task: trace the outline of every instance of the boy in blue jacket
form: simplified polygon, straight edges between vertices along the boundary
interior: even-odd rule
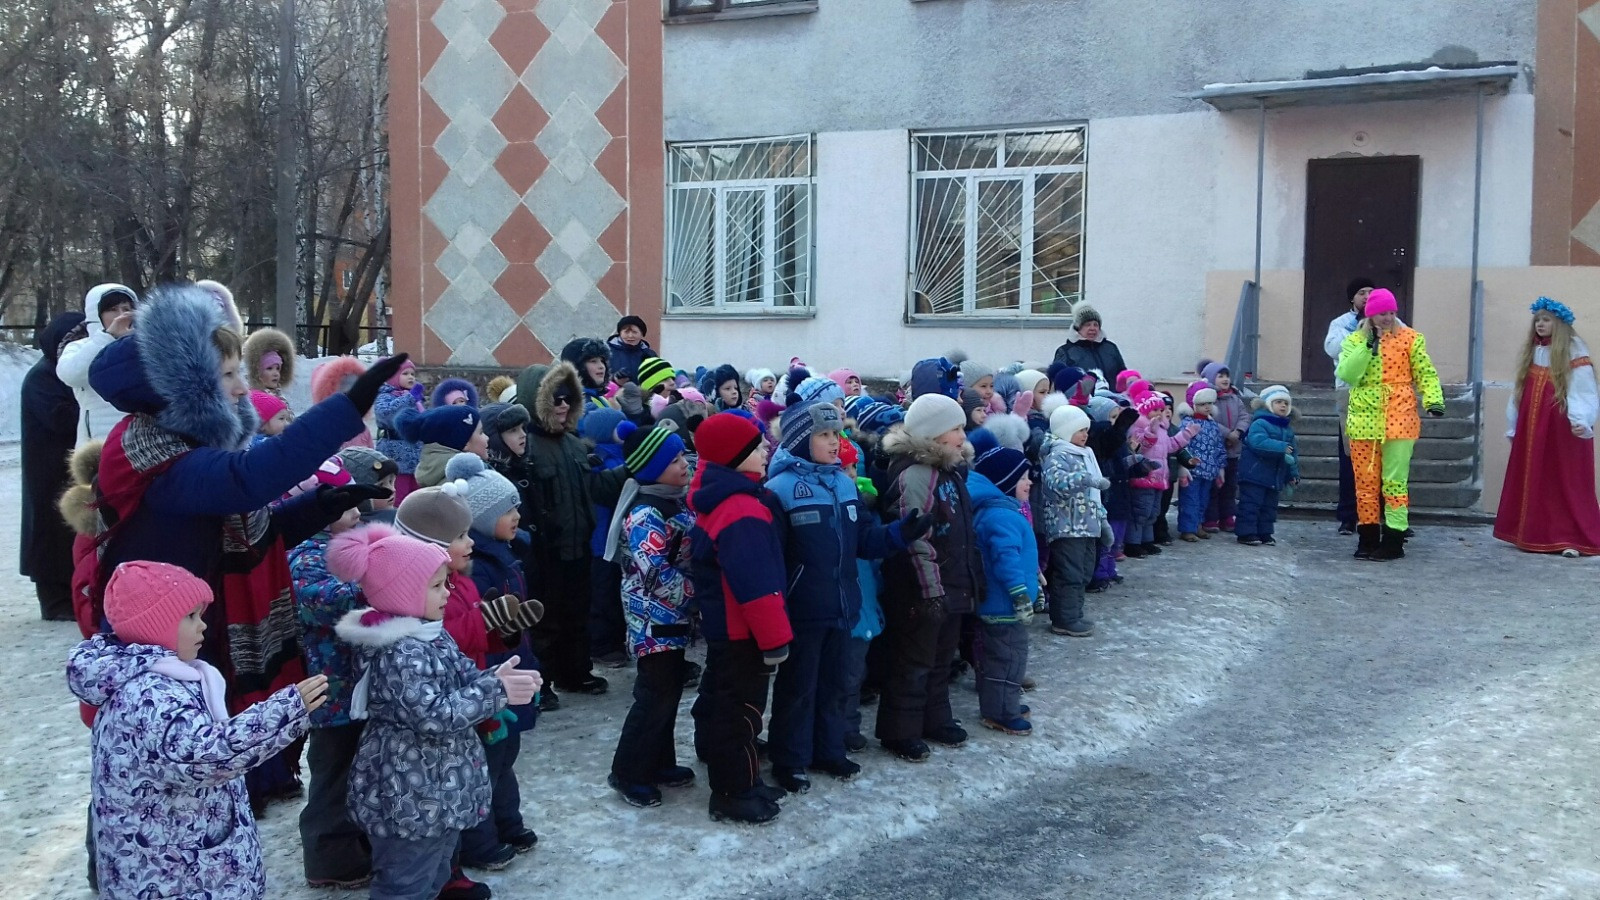
[[[788,662],[776,673],[768,746],[776,782],[791,793],[809,791],[808,766],[847,781],[861,769],[846,757],[844,704],[847,688],[843,678],[846,644],[862,605],[856,562],[858,558],[882,558],[905,549],[907,539],[917,538],[931,521],[912,513],[906,521],[883,527],[861,504],[855,484],[838,462],[843,422],[838,408],[830,402],[807,400],[787,408],[780,421],[781,444],[769,467],[767,485],[785,515],[784,557],[788,575],[787,605],[795,635]]]
[[[872,559],[857,558],[857,572],[861,598],[860,611],[850,631],[842,673],[845,686],[843,713],[846,730],[844,741],[847,752],[864,750],[868,743],[861,730],[861,699],[869,668],[868,659],[872,641],[884,632],[884,616],[879,594],[881,582],[881,561]],[[863,508],[868,515],[876,517],[878,493],[871,479],[862,475],[860,469],[862,450],[853,440],[847,440],[841,443],[840,460],[846,476],[854,480]]]
[[[982,629],[983,655],[979,685],[981,725],[1016,736],[1031,734],[1028,707],[1021,705],[1021,686],[1026,670],[1028,646],[1026,625],[1040,592],[1038,548],[1033,529],[1023,510],[1029,499],[1031,486],[1026,456],[1020,451],[998,446],[977,459],[966,484],[974,506],[974,520],[986,580],[978,611]]]
[[[1280,490],[1299,481],[1295,436],[1291,427],[1292,399],[1288,390],[1283,385],[1272,385],[1261,392],[1255,402],[1264,410],[1253,419],[1245,438],[1238,469],[1239,500],[1236,516],[1237,542],[1250,546],[1276,545],[1273,536]]]

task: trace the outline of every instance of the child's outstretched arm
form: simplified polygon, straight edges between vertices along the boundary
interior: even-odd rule
[[[149,748],[172,784],[210,787],[228,783],[267,761],[309,730],[308,709],[297,686],[285,687],[226,721],[215,721],[206,709],[196,706],[180,682],[163,680],[152,690],[153,702],[143,705],[140,718],[145,719],[135,732],[148,737],[153,745]],[[327,680],[319,675],[324,689]]]
[[[439,685],[432,674],[432,667],[420,642],[404,642],[393,652],[380,655],[373,660],[369,683],[373,706],[378,695],[386,697],[392,702],[392,712],[401,724],[421,734],[440,735],[469,729],[496,714],[508,704],[506,692],[494,670],[479,671],[467,660],[473,678],[461,687],[452,689]]]

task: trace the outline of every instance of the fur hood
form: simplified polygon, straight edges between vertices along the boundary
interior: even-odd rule
[[[431,640],[438,624],[407,616],[392,616],[367,607],[359,607],[349,611],[338,620],[334,631],[342,641],[359,648],[384,649],[412,637],[425,641]]]
[[[260,423],[247,394],[232,402],[224,395],[219,377],[222,359],[211,338],[213,332],[230,324],[211,294],[195,285],[161,285],[151,291],[139,314],[134,334],[142,373],[150,388],[166,405],[155,416],[157,424],[200,445],[229,451],[245,448]]]
[[[342,392],[348,389],[353,381],[366,371],[366,366],[354,356],[340,356],[323,363],[313,370],[311,378],[311,398],[313,404],[319,403],[336,393]]]
[[[448,394],[459,391],[467,396],[467,406],[477,409],[480,405],[478,392],[474,384],[466,379],[458,378],[448,378],[440,381],[435,387],[431,394],[431,407],[436,408],[447,405],[446,398]]]
[[[96,534],[99,522],[94,485],[103,449],[103,440],[93,440],[80,445],[69,457],[69,470],[71,484],[58,500],[58,508],[67,524],[75,533],[92,537]]]
[[[284,391],[293,383],[296,353],[290,338],[284,333],[274,328],[262,328],[250,334],[243,343],[243,359],[252,388],[264,389],[261,365],[263,357],[270,352],[276,352],[282,359],[280,384],[275,390]]]
[[[950,448],[931,439],[920,438],[912,435],[906,431],[903,424],[897,424],[890,429],[883,439],[881,446],[884,453],[896,456],[909,456],[913,462],[949,472],[962,465],[971,465],[975,452],[970,442],[964,443],[959,450]]]
[[[519,378],[516,402],[530,410],[534,427],[547,434],[558,431],[551,426],[555,394],[565,386],[573,397],[573,402],[565,422],[560,431],[576,434],[582,413],[584,392],[576,369],[571,363],[562,362],[549,366],[535,365],[525,370]]]

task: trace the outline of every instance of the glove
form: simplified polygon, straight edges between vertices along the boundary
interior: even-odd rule
[[[1092,483],[1092,485],[1096,490],[1105,491],[1110,489],[1112,485],[1111,481],[1103,477],[1095,479]]]
[[[515,623],[520,612],[521,604],[516,596],[508,594],[503,594],[483,600],[477,605],[486,625],[491,631],[502,634],[512,634],[519,630]]]
[[[932,515],[923,514],[919,509],[914,509],[897,522],[902,542],[908,545],[924,536],[930,532],[934,523]]]
[[[414,383],[408,392],[409,396],[417,403],[423,403],[425,398],[425,392],[421,383]]]
[[[401,353],[378,362],[357,378],[354,384],[345,393],[355,405],[359,413],[364,417],[371,409],[383,384],[396,375],[408,358],[408,354]]]
[[[1437,406],[1435,407],[1428,407],[1427,411],[1429,415],[1436,418],[1443,417],[1445,414],[1445,409],[1441,406]]]
[[[1101,548],[1108,549],[1113,546],[1115,539],[1114,533],[1109,522],[1103,522],[1100,530],[1099,541]]]
[[[374,485],[352,484],[336,487],[327,484],[318,489],[317,500],[320,510],[331,518],[335,518],[367,501],[392,497],[393,493],[391,489]]]
[[[763,661],[766,666],[775,667],[786,661],[789,655],[789,645],[787,643],[779,647],[762,651]]]

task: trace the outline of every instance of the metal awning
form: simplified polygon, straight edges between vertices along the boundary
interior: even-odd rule
[[[1190,96],[1208,103],[1220,111],[1328,105],[1421,99],[1453,95],[1504,95],[1521,71],[1516,63],[1497,64],[1471,68],[1446,68],[1434,66],[1423,69],[1380,71],[1276,81],[1208,84]]]

